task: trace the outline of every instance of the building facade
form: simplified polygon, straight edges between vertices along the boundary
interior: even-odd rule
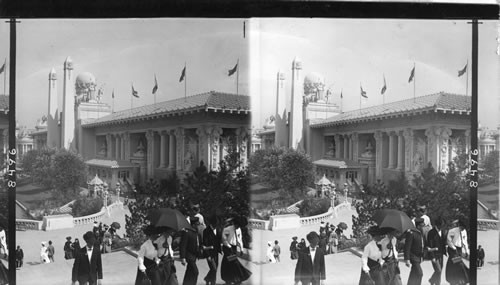
[[[264,130],[260,134],[263,148],[276,147],[291,147],[305,152],[313,159],[317,180],[324,176],[338,185],[348,184],[357,188],[372,184],[379,180],[385,182],[396,179],[403,174],[410,180],[414,174],[419,174],[430,163],[436,171],[447,171],[449,163],[459,154],[468,150],[470,143],[470,116],[471,102],[470,97],[442,92],[346,112],[342,112],[342,100],[339,106],[330,100],[329,91],[325,89],[324,79],[320,75],[313,73],[303,77],[301,73],[302,65],[297,58],[292,64],[292,90],[289,96],[284,92],[284,75],[277,73],[276,109],[273,128]]]
[[[203,163],[209,170],[218,168],[220,161],[232,151],[238,152],[244,166],[247,162],[251,143],[250,128],[250,102],[248,96],[211,91],[205,93],[116,112],[112,112],[111,107],[101,101],[102,91],[97,86],[95,77],[87,72],[80,74],[73,80],[73,63],[68,56],[64,64],[63,94],[57,93],[56,75],[53,69],[49,74],[49,106],[46,129],[36,132],[34,137],[37,147],[43,145],[55,148],[64,148],[75,151],[82,156],[89,168],[89,180],[97,176],[109,185],[111,189],[142,184],[151,179],[167,179],[175,175],[182,179],[185,173],[192,172]],[[58,100],[63,102],[62,106],[57,105]],[[58,98],[61,94],[64,100]]]

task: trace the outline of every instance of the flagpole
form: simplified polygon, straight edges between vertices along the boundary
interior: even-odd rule
[[[6,60],[5,58],[4,65],[4,93],[2,94],[6,95],[6,77],[7,71]]]
[[[383,105],[385,105],[385,95],[386,89],[385,89],[382,95],[383,95]],[[384,81],[384,87],[382,88],[387,88],[386,85],[385,74],[383,75]]]
[[[112,95],[112,113],[114,113],[114,90],[113,88]]]
[[[184,80],[185,84],[185,103],[187,99],[187,74],[186,63],[185,61],[185,66],[184,68],[185,72],[185,76]]]
[[[236,82],[236,92],[237,90],[236,94],[239,95],[238,84],[239,86],[238,82],[239,84],[238,80],[239,82],[239,59],[238,57],[237,64],[237,68],[236,73],[237,71]]]
[[[156,92],[154,94],[154,104],[156,104],[156,97],[157,89]],[[155,76],[155,86],[157,86],[157,82],[156,75]]]
[[[466,71],[466,96],[468,96],[468,68],[469,70],[468,65],[468,60],[467,58]]]
[[[340,112],[343,113],[343,87],[341,90],[341,101]]]
[[[415,61],[414,63],[414,70],[413,68],[414,72],[414,76],[413,80],[414,84],[414,99],[413,97],[414,101],[413,99],[414,103],[415,103],[416,98],[415,100],[416,94],[415,96],[416,92],[416,74]]]

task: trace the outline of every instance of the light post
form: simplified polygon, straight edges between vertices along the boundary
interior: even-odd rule
[[[108,206],[108,200],[107,200],[109,192],[108,194],[108,192],[105,188],[103,192],[104,200],[104,206],[106,209],[108,216],[110,216],[110,212]]]

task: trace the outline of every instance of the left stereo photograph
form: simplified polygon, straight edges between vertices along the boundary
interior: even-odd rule
[[[250,113],[247,19],[178,19],[48,20],[20,19],[17,24],[16,123],[18,158],[16,200],[16,243],[24,252],[16,272],[16,284],[192,284],[230,282],[237,268],[244,285],[251,282],[249,251],[250,232],[246,227],[249,214],[248,179],[247,167],[251,140]],[[226,246],[212,240],[224,238]]]

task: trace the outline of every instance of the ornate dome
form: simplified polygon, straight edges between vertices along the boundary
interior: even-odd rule
[[[89,84],[94,85],[96,84],[96,80],[94,75],[89,72],[85,72],[80,74],[79,74],[76,79],[76,85],[85,85]]]
[[[304,78],[304,84],[318,84],[318,83],[323,85],[325,84],[325,80],[324,76],[319,73],[314,72],[307,74]]]

